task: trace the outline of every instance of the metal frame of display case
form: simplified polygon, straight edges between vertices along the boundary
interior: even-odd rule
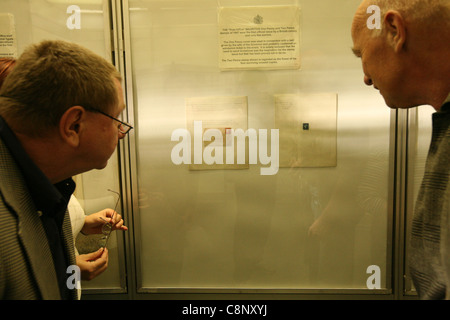
[[[301,299],[416,299],[415,295],[405,279],[405,269],[406,225],[411,204],[408,198],[408,153],[411,147],[408,141],[409,135],[417,134],[417,127],[414,121],[415,110],[392,110],[390,127],[389,192],[388,233],[387,249],[387,269],[389,273],[386,280],[387,288],[375,290],[363,289],[301,289],[207,288],[144,288],[141,284],[140,236],[138,228],[140,224],[138,192],[138,172],[136,150],[136,130],[132,130],[119,146],[121,189],[123,200],[123,215],[130,230],[124,234],[124,245],[123,260],[126,271],[126,290],[120,292],[103,289],[87,290],[83,291],[85,299],[173,299],[245,299],[249,300],[282,299],[290,300]],[[127,107],[124,117],[125,121],[134,124],[135,114],[134,102],[135,100],[132,67],[129,12],[128,0],[109,0],[107,6],[111,14],[111,42],[114,62],[124,78],[124,90]]]

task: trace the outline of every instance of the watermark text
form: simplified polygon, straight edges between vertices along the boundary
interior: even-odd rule
[[[379,6],[375,5],[371,5],[367,8],[367,12],[368,14],[372,14],[367,20],[367,26],[370,30],[377,29],[381,29],[381,10]]]
[[[366,284],[368,289],[381,289],[381,270],[379,266],[375,265],[372,265],[367,268],[366,273],[371,275],[367,278]]]
[[[248,164],[258,164],[258,159],[260,164],[268,166],[260,169],[260,175],[273,175],[277,174],[279,167],[279,129],[270,129],[270,156],[268,152],[268,129],[247,129],[249,130],[226,128],[224,130],[216,129],[208,129],[204,131],[202,121],[194,121],[193,140],[190,132],[186,129],[178,129],[174,130],[171,136],[171,140],[180,142],[172,148],[171,159],[173,163],[177,165],[184,164],[192,164],[192,157],[194,164],[204,164],[208,165],[219,164],[246,164],[246,153],[247,145],[246,141],[248,141]],[[193,153],[192,150],[192,140],[193,142]]]
[[[66,284],[67,288],[71,290],[76,289],[81,289],[81,273],[80,268],[76,265],[71,265],[67,268],[66,273],[71,275],[66,279]]]
[[[67,8],[66,12],[71,15],[67,18],[66,25],[68,29],[72,30],[77,29],[81,29],[81,10],[79,6],[75,5],[71,5]]]

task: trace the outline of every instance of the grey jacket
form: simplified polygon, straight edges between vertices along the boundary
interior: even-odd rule
[[[21,300],[32,299],[61,299],[53,260],[47,240],[46,234],[41,222],[40,217],[31,198],[21,172],[3,141],[0,138],[0,299],[17,299]],[[66,209],[62,230],[64,242],[64,248],[68,254],[71,264],[76,265],[69,213]],[[76,290],[73,290],[73,299],[77,299]]]
[[[416,203],[411,234],[410,268],[412,279],[421,299],[450,299],[450,170],[450,94],[439,112],[433,114],[433,132],[425,169],[424,177]]]

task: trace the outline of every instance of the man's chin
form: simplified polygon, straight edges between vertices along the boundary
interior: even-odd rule
[[[399,107],[395,104],[391,102],[391,101],[384,97],[383,96],[386,105],[390,108],[393,109],[399,109]]]
[[[395,110],[402,109],[407,110],[405,109],[409,109],[420,106],[418,105],[400,105],[390,104],[392,105],[387,104],[387,106],[391,109]]]
[[[419,105],[405,103],[395,102],[385,97],[383,97],[387,106],[392,109],[407,109],[412,108],[417,106]]]
[[[389,108],[394,109],[408,109],[417,107],[423,105],[423,104],[405,101],[395,101],[384,96],[383,95],[384,101]]]
[[[99,165],[94,169],[100,170],[104,169],[104,167],[105,169],[108,163],[108,161],[107,161],[104,163]]]

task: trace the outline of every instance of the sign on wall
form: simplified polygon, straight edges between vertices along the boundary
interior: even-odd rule
[[[17,58],[17,44],[14,17],[11,13],[0,13],[0,57],[8,57]]]
[[[226,7],[220,8],[218,17],[219,35],[219,66],[220,70],[267,69],[300,69],[300,8],[296,6],[263,6],[261,7]]]

